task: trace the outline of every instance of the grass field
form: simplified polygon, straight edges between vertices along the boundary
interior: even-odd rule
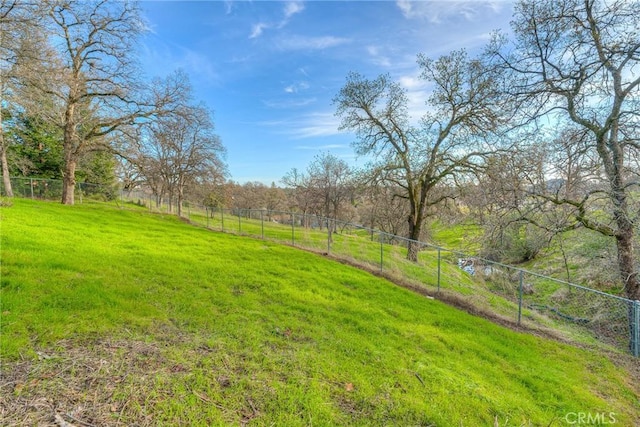
[[[569,425],[574,413],[611,414],[619,426],[640,424],[639,384],[624,367],[592,352],[507,329],[397,287],[382,279],[317,255],[260,240],[217,233],[185,224],[177,218],[94,203],[72,206],[18,199],[2,209],[1,230],[2,258],[0,355],[2,362],[0,385],[0,425],[54,425],[57,416],[75,425],[406,425],[473,426]]]

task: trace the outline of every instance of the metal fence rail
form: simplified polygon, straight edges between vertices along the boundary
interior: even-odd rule
[[[640,358],[640,301],[635,301],[511,266],[495,262],[423,242],[414,241],[360,225],[320,216],[264,209],[224,209],[184,203],[181,213],[191,221],[213,230],[250,236],[326,253],[396,277],[437,294],[441,292],[453,295],[495,315],[528,327],[552,330],[570,339],[586,342],[600,342]],[[53,180],[30,179],[15,179],[14,191],[15,196],[48,199],[61,197],[61,185]],[[121,192],[115,200],[120,204],[133,203],[153,211],[174,213],[179,210],[172,201],[158,199],[150,194],[138,191]],[[417,262],[409,262],[406,257],[408,245],[416,245],[420,248]],[[98,194],[97,188],[81,186],[78,194]]]

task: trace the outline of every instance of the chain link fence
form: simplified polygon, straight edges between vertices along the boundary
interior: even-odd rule
[[[414,241],[359,225],[319,216],[280,211],[245,209],[228,209],[199,207],[191,205],[185,212],[190,221],[214,230],[250,236],[295,246],[333,256],[405,281],[414,287],[421,288],[433,294],[447,294],[463,300],[484,311],[530,329],[546,330],[570,340],[586,343],[601,343],[640,357],[640,302],[631,300],[521,269],[450,250],[423,242]],[[408,245],[416,245],[419,249],[418,262],[408,261],[406,257]]]
[[[180,210],[174,201],[159,198],[141,191],[120,191],[119,196],[114,198],[120,206],[134,204],[156,212],[175,213],[179,211],[192,222],[213,230],[250,236],[324,253],[399,279],[413,287],[441,297],[451,296],[493,316],[528,328],[550,331],[567,339],[584,343],[600,343],[640,357],[640,301],[635,301],[528,271],[422,242],[414,241],[360,225],[320,216],[265,209],[227,209],[203,206],[185,202]],[[14,179],[14,194],[19,197],[54,199],[61,197],[62,187],[60,181],[35,179]],[[80,184],[78,196],[101,194],[95,187]],[[407,260],[407,249],[412,245],[419,249],[417,262]]]
[[[15,197],[48,200],[62,199],[63,181],[59,180],[40,178],[33,178],[11,177],[11,188]],[[105,200],[113,200],[118,193],[118,189],[106,187],[102,185],[89,183],[80,182],[76,183],[75,194],[77,200],[82,203],[83,197]],[[0,194],[5,196],[6,192],[4,186],[4,182],[0,179]]]

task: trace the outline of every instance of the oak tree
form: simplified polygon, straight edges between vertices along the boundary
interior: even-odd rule
[[[57,54],[57,62],[50,64],[47,74],[31,75],[25,84],[36,90],[54,97],[56,101],[55,108],[42,114],[63,130],[63,183],[62,204],[73,204],[78,162],[85,153],[98,150],[108,150],[115,134],[122,129],[143,118],[149,118],[163,113],[179,94],[180,88],[174,87],[164,90],[149,88],[138,78],[140,74],[135,59],[135,43],[144,28],[137,6],[129,1],[113,2],[104,0],[93,2],[82,2],[66,0],[41,3],[49,19],[44,24],[49,35],[48,40]],[[55,84],[43,79],[44,75],[57,77]]]
[[[417,124],[409,111],[409,100],[406,89],[385,74],[371,80],[358,73],[349,74],[345,85],[334,99],[337,114],[341,119],[340,129],[353,131],[358,139],[354,144],[357,154],[375,157],[370,167],[372,180],[383,183],[398,191],[397,195],[408,202],[408,259],[416,261],[423,226],[430,206],[438,205],[452,195],[445,188],[457,174],[467,172],[477,164],[488,151],[487,138],[501,124],[497,106],[498,94],[493,73],[480,60],[469,58],[464,50],[458,50],[434,60],[419,54],[418,63],[422,71],[421,78],[433,86],[431,96],[425,100],[429,110]]]
[[[638,72],[640,61],[640,1],[563,0],[525,0],[516,4],[513,22],[513,42],[501,35],[496,36],[489,51],[495,60],[494,64],[507,72],[508,92],[517,103],[523,122],[529,126],[544,124],[555,131],[557,147],[555,165],[565,165],[566,188],[562,191],[547,191],[543,186],[532,192],[541,205],[551,204],[563,207],[571,212],[569,228],[585,227],[615,239],[618,256],[618,269],[628,298],[640,300],[640,283],[634,244],[635,229],[638,223],[638,171],[635,165],[640,151],[640,108],[640,76]]]

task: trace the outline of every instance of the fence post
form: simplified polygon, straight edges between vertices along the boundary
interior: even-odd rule
[[[238,217],[238,234],[241,234],[241,221],[242,213],[240,209],[239,208],[237,213]]]
[[[291,217],[292,235],[292,246],[295,246],[295,214],[293,213],[291,213]]]
[[[519,289],[518,294],[519,292],[518,303],[518,325],[522,324],[521,323],[523,292],[523,280],[524,272],[523,270],[519,270]]]
[[[437,290],[438,294],[440,292],[441,276],[441,248],[438,247],[437,254],[438,254],[437,263]]]
[[[380,250],[380,271],[382,274],[383,270],[383,242],[382,233],[379,234]]]
[[[630,332],[631,336],[630,345],[631,353],[636,357],[640,357],[640,301],[636,300],[631,302],[631,307]]]
[[[224,207],[222,207],[221,210],[221,227],[223,233],[224,231]]]
[[[261,228],[261,235],[263,240],[265,239],[264,232],[264,211],[262,210],[260,210]]]
[[[328,217],[326,221],[327,223],[327,253],[330,254],[331,252],[331,227],[330,220]]]
[[[206,227],[209,228],[209,209],[206,205],[205,207],[206,223]]]
[[[33,181],[33,180],[34,179],[30,178],[30,187],[31,199],[34,199]]]

